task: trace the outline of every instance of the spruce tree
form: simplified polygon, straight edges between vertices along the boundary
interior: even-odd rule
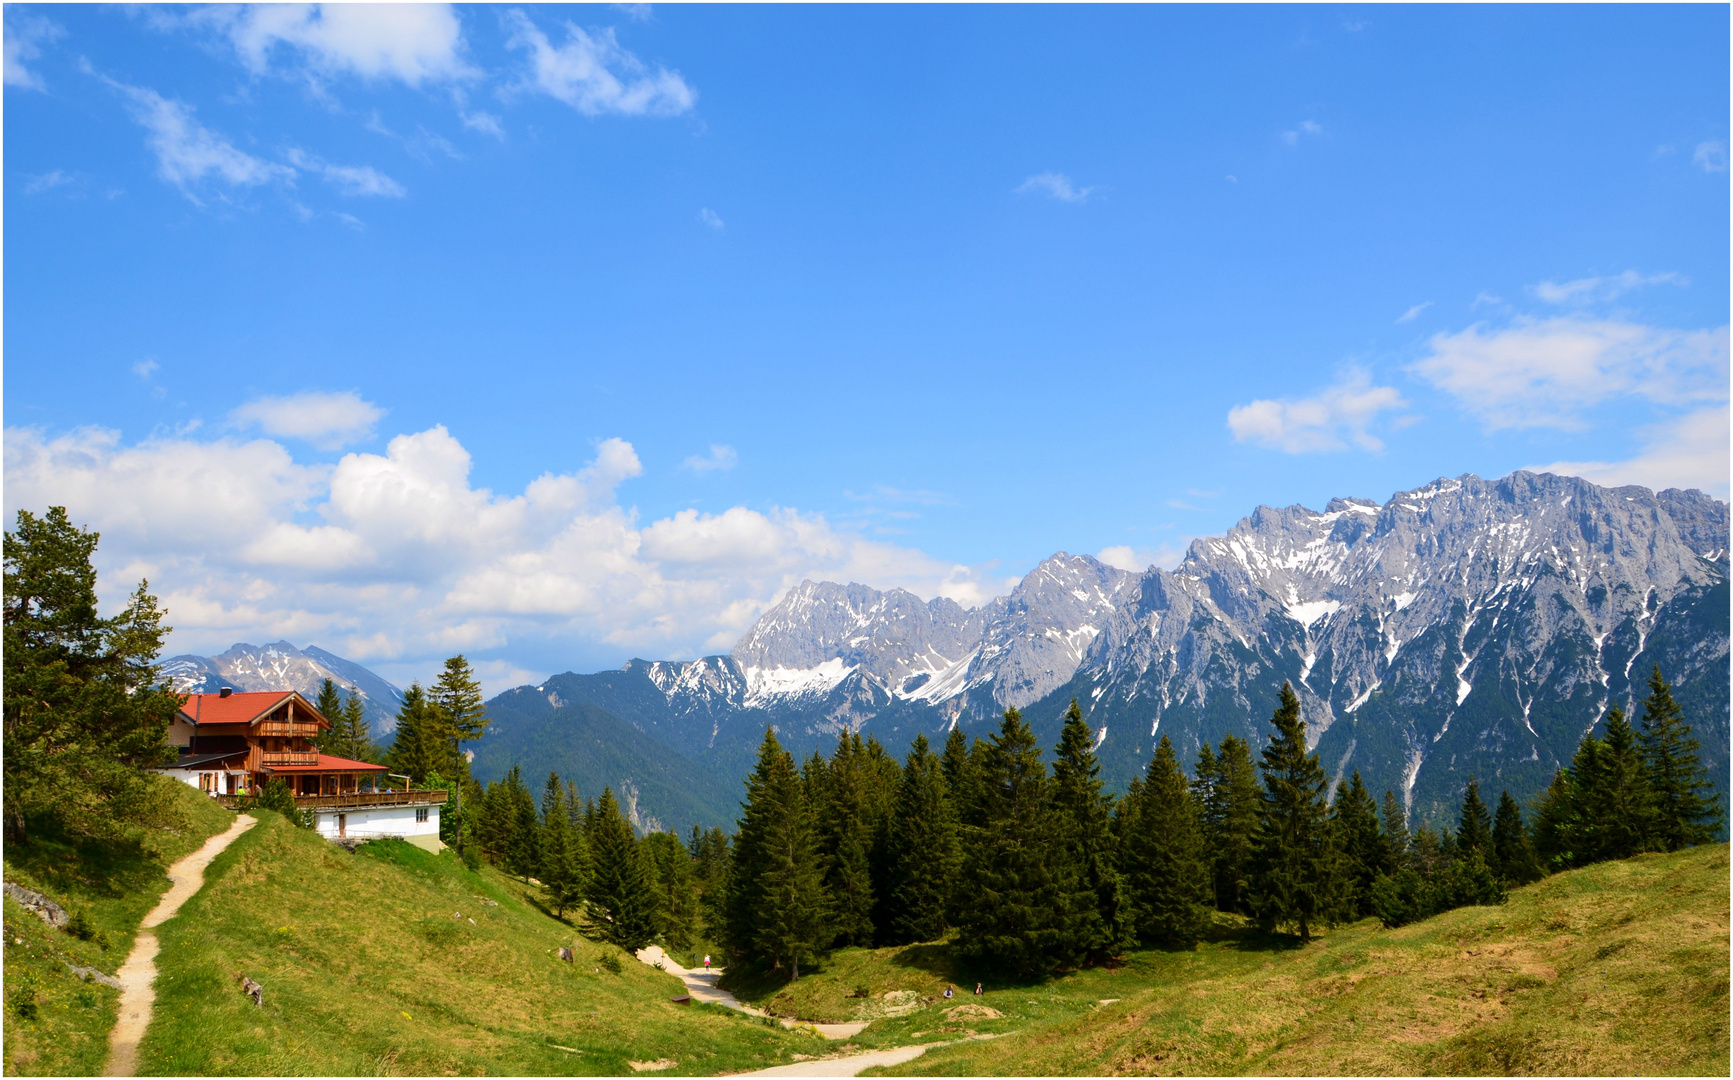
[[[1461,851],[1476,850],[1482,853],[1483,858],[1492,859],[1492,820],[1480,796],[1477,779],[1471,777],[1467,783],[1460,809],[1456,843]]]
[[[836,749],[828,765],[818,758],[808,772],[808,790],[818,814],[823,850],[830,852],[825,882],[831,905],[831,926],[836,944],[850,946],[872,945],[874,932],[873,919],[874,897],[869,862],[871,851],[871,816],[865,789],[869,780],[860,737],[845,728],[840,735]]]
[[[1719,817],[1718,807],[1710,799],[1713,788],[1699,759],[1700,745],[1674,699],[1657,663],[1649,679],[1650,695],[1645,699],[1640,742],[1642,759],[1652,804],[1652,845],[1660,850],[1671,851],[1712,840]]]
[[[580,900],[583,893],[582,849],[567,811],[565,792],[556,773],[550,773],[542,798],[539,848],[540,862],[539,878],[558,919],[563,917],[566,909]]]
[[[948,929],[947,915],[958,858],[955,825],[946,791],[940,760],[931,753],[925,734],[917,735],[904,765],[891,834],[892,870],[890,900],[892,914],[887,941],[893,945],[941,939]]]
[[[1216,754],[1216,776],[1210,795],[1214,805],[1205,810],[1214,830],[1206,842],[1206,853],[1210,861],[1213,893],[1219,911],[1246,912],[1246,882],[1254,839],[1262,813],[1263,799],[1248,743],[1230,734],[1222,739]]]
[[[1248,895],[1253,915],[1265,930],[1292,925],[1303,941],[1310,939],[1312,927],[1334,922],[1340,909],[1339,859],[1328,822],[1325,795],[1328,782],[1315,755],[1307,754],[1299,701],[1286,682],[1271,721],[1276,733],[1263,751],[1260,766],[1264,783],[1264,804],[1252,855]]]
[[[1365,787],[1359,773],[1356,769],[1350,782],[1339,783],[1331,812],[1332,823],[1336,831],[1336,844],[1343,857],[1345,901],[1352,916],[1361,917],[1373,914],[1372,897],[1373,884],[1379,876],[1394,872],[1395,868],[1389,858],[1388,847],[1379,826],[1377,805]]]
[[[999,730],[989,741],[976,743],[969,767],[975,799],[962,831],[963,860],[957,896],[958,951],[982,965],[1025,977],[1048,972],[1079,959],[1066,949],[1064,896],[1052,870],[1055,842],[1046,771],[1035,738],[1017,710],[1008,709]]]
[[[958,801],[964,792],[969,762],[969,748],[967,739],[960,728],[952,727],[946,739],[940,758],[941,771],[947,792],[950,797],[954,812],[958,809]]]
[[[507,867],[510,872],[526,880],[539,872],[541,864],[540,845],[540,821],[534,796],[523,782],[519,768],[515,764],[507,774],[505,812],[510,813],[514,819],[511,829],[509,843],[505,853]]]
[[[1079,957],[1101,961],[1122,951],[1127,931],[1112,829],[1112,800],[1099,780],[1099,763],[1094,751],[1094,736],[1085,723],[1075,698],[1067,711],[1056,753],[1052,786],[1053,823],[1057,842],[1055,866],[1065,897],[1067,950]]]
[[[757,885],[761,907],[755,915],[751,943],[760,963],[774,970],[788,969],[791,980],[798,979],[800,962],[816,958],[828,948],[832,936],[831,903],[824,889],[823,868],[816,825],[804,785],[794,771],[786,753],[769,777],[757,867]]]
[[[692,857],[674,833],[652,832],[640,841],[647,864],[654,874],[656,901],[655,923],[658,934],[669,949],[684,953],[693,947],[698,927],[698,900]]]
[[[364,761],[371,757],[372,745],[369,738],[362,702],[356,691],[351,690],[333,721],[333,729],[327,733],[326,753],[341,758]]]
[[[397,715],[393,743],[386,756],[386,763],[391,772],[408,776],[415,782],[423,782],[429,774],[439,772],[444,756],[436,718],[419,683],[415,681],[405,693]]]
[[[1381,830],[1386,848],[1386,861],[1393,874],[1410,863],[1410,838],[1404,807],[1388,789],[1383,797]]]
[[[1163,735],[1141,784],[1126,800],[1137,799],[1137,806],[1126,815],[1124,864],[1126,868],[1126,890],[1138,940],[1146,944],[1175,948],[1189,947],[1197,941],[1207,918],[1207,905],[1211,894],[1209,862],[1205,857],[1200,811],[1169,739]]]
[[[332,753],[329,747],[329,741],[336,732],[343,704],[341,695],[333,680],[326,678],[322,682],[314,705],[316,709],[332,726],[330,730],[322,733],[315,741],[315,745],[321,752]]]
[[[590,911],[589,934],[634,953],[651,943],[655,933],[652,885],[631,825],[624,817],[610,788],[605,788],[588,819],[585,838],[590,860],[586,897]]]
[[[1507,790],[1502,792],[1494,818],[1490,862],[1497,873],[1511,885],[1522,885],[1538,880],[1542,875],[1519,806]]]
[[[1588,827],[1591,858],[1601,860],[1625,858],[1651,848],[1653,809],[1646,776],[1635,733],[1622,711],[1615,705],[1609,711],[1594,768],[1578,778],[1582,815]]]

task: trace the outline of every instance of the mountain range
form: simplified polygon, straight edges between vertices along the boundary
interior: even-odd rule
[[[1125,572],[1086,556],[1054,554],[1004,596],[977,608],[854,584],[803,581],[761,617],[729,654],[684,661],[632,660],[616,671],[558,675],[489,700],[490,733],[476,744],[476,773],[495,777],[518,761],[533,778],[549,767],[596,791],[603,782],[620,789],[641,827],[733,824],[745,776],[767,725],[798,755],[829,751],[842,730],[871,733],[897,754],[919,733],[941,742],[953,726],[984,737],[1005,708],[1020,708],[1049,748],[1073,698],[1094,730],[1104,780],[1121,791],[1167,735],[1186,762],[1229,733],[1261,746],[1284,681],[1299,694],[1311,742],[1333,778],[1358,770],[1374,792],[1394,791],[1421,821],[1447,818],[1469,777],[1525,800],[1536,794],[1615,703],[1629,711],[1658,664],[1693,723],[1723,800],[1728,760],[1728,505],[1696,491],[1605,488],[1577,478],[1521,472],[1496,480],[1446,478],[1387,499],[1335,498],[1324,509],[1260,507],[1223,536],[1196,540],[1176,568]],[[331,653],[276,644],[273,663],[290,664],[295,652],[337,672]],[[266,670],[257,660],[216,658],[219,671]]]

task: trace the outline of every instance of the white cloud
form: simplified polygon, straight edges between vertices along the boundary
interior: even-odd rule
[[[1695,149],[1693,155],[1693,163],[1704,171],[1709,173],[1726,172],[1728,168],[1728,156],[1725,144],[1718,140],[1701,142]]]
[[[1369,451],[1381,451],[1384,443],[1366,430],[1382,413],[1405,408],[1407,404],[1395,388],[1372,385],[1368,372],[1356,369],[1348,372],[1338,383],[1306,398],[1295,400],[1261,399],[1230,409],[1227,423],[1237,441],[1254,443],[1292,453],[1320,452],[1344,449],[1349,442]]]
[[[153,90],[105,80],[128,97],[135,119],[148,131],[147,143],[156,155],[159,175],[192,197],[191,187],[210,178],[236,186],[253,186],[294,178],[293,169],[261,160],[242,151],[194,120],[192,107],[162,97]]]
[[[1409,322],[1416,318],[1423,312],[1433,304],[1431,300],[1413,305],[1394,321],[1398,324]]]
[[[268,396],[257,398],[238,407],[230,415],[231,422],[241,427],[256,426],[270,435],[300,439],[323,449],[336,449],[367,437],[385,413],[379,406],[361,399],[354,391],[334,392],[314,392],[310,391],[284,397]]]
[[[723,220],[713,211],[707,207],[701,209],[699,215],[699,221],[713,229],[720,230],[724,228],[725,224]]]
[[[46,18],[23,14],[14,14],[8,9],[4,23],[3,50],[3,81],[5,86],[44,91],[45,85],[41,77],[26,67],[26,62],[36,60],[41,54],[41,46],[64,35],[64,29]]]
[[[1164,544],[1148,549],[1124,545],[1109,546],[1101,550],[1096,557],[1102,563],[1128,572],[1140,573],[1155,565],[1168,570],[1176,567],[1185,554],[1186,549],[1184,543]]]
[[[1288,145],[1296,145],[1303,135],[1320,135],[1323,131],[1322,126],[1313,120],[1307,119],[1298,123],[1294,129],[1286,130],[1280,133],[1281,139]]]
[[[1688,284],[1687,279],[1674,272],[1663,272],[1644,275],[1632,269],[1617,275],[1589,277],[1560,283],[1545,280],[1532,288],[1541,300],[1555,304],[1602,302],[1611,300],[1634,289],[1657,284]]]
[[[506,14],[509,47],[527,52],[531,67],[525,86],[541,91],[590,116],[606,114],[668,116],[684,113],[694,106],[697,94],[676,72],[658,66],[654,71],[619,45],[612,27],[592,35],[570,22],[566,23],[567,41],[557,48],[523,12],[514,10]]]
[[[480,110],[475,111],[460,111],[460,120],[465,128],[503,140],[505,133],[500,117]]]
[[[98,557],[106,602],[117,601],[140,576],[149,576],[175,627],[172,651],[209,651],[246,638],[317,640],[362,659],[384,657],[403,667],[430,663],[458,648],[525,652],[527,642],[566,652],[579,643],[609,643],[653,656],[689,655],[726,646],[792,586],[807,578],[901,586],[974,604],[1006,590],[988,574],[832,527],[823,517],[783,507],[764,512],[737,506],[715,514],[690,509],[644,524],[619,502],[618,487],[643,471],[633,446],[617,438],[600,442],[588,464],[575,472],[543,474],[514,496],[472,486],[470,453],[443,426],[392,438],[383,454],[348,453],[334,466],[300,465],[282,445],[269,440],[171,438],[124,446],[116,433],[85,430],[55,438],[28,428],[5,433],[5,514],[65,504],[74,520],[103,532]]]
[[[1543,320],[1522,320],[1499,330],[1477,324],[1455,334],[1440,333],[1429,339],[1430,352],[1409,369],[1455,397],[1466,410],[1479,417],[1489,429],[1546,427],[1566,429],[1581,427],[1583,410],[1614,398],[1639,397],[1662,405],[1681,406],[1726,400],[1728,373],[1728,329],[1677,331],[1612,320],[1562,317]]]
[[[1631,459],[1617,462],[1583,461],[1559,461],[1546,465],[1530,466],[1531,470],[1579,476],[1598,484],[1610,486],[1637,485],[1659,490],[1670,487],[1697,488],[1725,499],[1729,491],[1729,409],[1726,405],[1701,409],[1642,430],[1643,448]]]
[[[291,163],[299,169],[321,176],[344,194],[355,196],[378,196],[400,198],[406,194],[406,190],[394,180],[370,166],[347,166],[330,164],[299,149],[291,149],[287,155]]]
[[[734,468],[738,461],[738,454],[732,447],[722,444],[711,444],[709,454],[689,456],[683,463],[683,467],[700,474],[716,471],[725,471]]]
[[[62,170],[57,169],[28,178],[21,191],[27,195],[33,195],[79,183],[79,178]]]
[[[1020,194],[1033,193],[1043,193],[1059,201],[1080,203],[1085,201],[1096,188],[1090,187],[1076,187],[1067,175],[1059,173],[1043,173],[1030,176],[1015,191]]]
[[[463,61],[464,41],[458,16],[450,4],[259,4],[237,9],[206,9],[193,19],[216,23],[251,70],[262,75],[271,69],[273,57],[285,50],[301,59],[313,72],[326,76],[353,75],[368,79],[395,79],[414,87],[426,82],[467,79],[477,74]]]
[[[131,367],[132,372],[139,378],[148,381],[151,377],[160,367],[159,363],[153,358],[147,358],[134,363]]]

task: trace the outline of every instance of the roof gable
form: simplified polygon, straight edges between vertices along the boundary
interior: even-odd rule
[[[214,693],[188,695],[180,710],[181,715],[196,726],[216,724],[252,724],[264,718],[291,699],[295,700],[297,713],[304,712],[327,730],[333,725],[315,707],[296,691],[281,690],[258,692],[234,692],[226,696]]]

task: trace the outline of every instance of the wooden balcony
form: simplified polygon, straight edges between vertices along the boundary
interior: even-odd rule
[[[266,767],[281,766],[318,765],[318,754],[314,751],[298,752],[261,752],[260,757],[261,764]]]
[[[321,730],[318,723],[263,722],[256,726],[256,734],[262,736],[317,737]]]
[[[325,810],[347,810],[411,805],[419,806],[444,804],[449,799],[446,790],[423,791],[363,792],[333,795],[295,796],[296,805],[304,809]],[[244,796],[222,795],[216,798],[220,804],[231,809],[236,809]]]

